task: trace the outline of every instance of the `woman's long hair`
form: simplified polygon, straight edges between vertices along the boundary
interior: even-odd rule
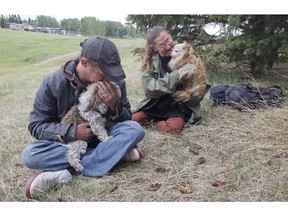
[[[156,52],[154,48],[155,44],[155,39],[159,36],[162,31],[166,31],[167,33],[167,29],[161,26],[155,26],[149,30],[146,36],[147,41],[146,44],[144,52],[142,55],[142,64],[140,69],[142,72],[150,69],[150,61],[152,57],[157,51]]]

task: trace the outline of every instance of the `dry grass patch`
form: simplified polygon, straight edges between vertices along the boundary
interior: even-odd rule
[[[122,163],[106,176],[102,178],[91,178],[80,176],[75,177],[74,181],[54,191],[44,194],[38,201],[58,202],[79,201],[96,202],[100,201],[119,202],[158,202],[162,201],[181,202],[216,201],[288,201],[288,148],[287,143],[288,133],[288,104],[285,97],[285,101],[280,108],[271,108],[241,112],[230,107],[223,107],[211,108],[209,102],[209,95],[203,100],[203,122],[199,125],[187,125],[181,134],[162,134],[157,132],[152,125],[145,125],[146,135],[140,144],[144,154],[143,159],[135,163]],[[31,110],[35,93],[44,75],[60,66],[68,57],[42,63],[40,68],[33,64],[20,67],[10,68],[8,72],[1,70],[0,91],[0,173],[0,201],[33,201],[25,198],[24,188],[27,180],[34,171],[24,167],[21,160],[21,154],[24,147],[33,140],[27,129],[29,113]],[[127,76],[127,91],[133,109],[143,97],[140,81],[139,63],[135,61],[136,57],[132,56],[130,48],[143,45],[144,41],[134,41],[125,40],[116,42],[120,49],[123,66]],[[284,79],[280,86],[287,92],[287,83]],[[265,86],[277,84],[266,80]]]

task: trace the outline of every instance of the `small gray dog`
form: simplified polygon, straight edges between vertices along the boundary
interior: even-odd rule
[[[93,132],[98,138],[101,141],[105,141],[110,140],[113,136],[108,136],[107,131],[105,127],[106,120],[104,116],[107,112],[108,108],[101,100],[98,95],[98,82],[90,84],[87,88],[87,91],[82,93],[79,98],[79,104],[73,106],[66,115],[62,119],[61,123],[66,124],[79,124],[83,122],[88,122]],[[74,167],[77,172],[83,172],[83,167],[80,162],[80,156],[86,152],[87,142],[81,140],[77,140],[62,145],[68,148],[66,156],[68,160],[72,167]],[[117,90],[120,99],[121,93],[120,89],[116,83],[110,82]]]

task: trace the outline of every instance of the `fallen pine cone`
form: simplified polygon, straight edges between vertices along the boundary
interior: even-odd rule
[[[192,189],[190,187],[183,183],[181,183],[178,187],[178,189],[181,193],[186,194],[192,193]]]
[[[156,184],[151,184],[148,188],[147,190],[150,191],[157,191],[162,185],[159,183],[154,183]]]
[[[69,202],[63,197],[59,197],[56,199],[60,202]]]
[[[189,151],[195,155],[198,155],[199,153],[199,149],[195,147],[191,147],[190,146]]]
[[[169,169],[170,168],[166,168],[164,167],[159,166],[154,170],[157,172],[164,173],[168,171]]]
[[[203,157],[200,157],[197,161],[198,164],[204,164],[206,161],[207,160]]]
[[[217,187],[221,185],[225,185],[226,183],[226,181],[224,180],[217,180],[213,183],[212,184],[213,187]]]

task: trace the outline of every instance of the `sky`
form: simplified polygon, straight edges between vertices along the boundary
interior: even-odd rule
[[[90,0],[65,1],[57,0],[45,0],[47,1],[39,0],[9,0],[2,4],[1,2],[0,13],[5,15],[14,14],[19,15],[23,19],[30,17],[31,19],[35,19],[37,15],[44,15],[54,17],[59,21],[65,18],[76,18],[80,19],[86,16],[91,16],[99,18],[99,20],[105,20],[118,21],[124,24],[125,22],[125,17],[128,15],[127,10],[119,8],[120,4],[116,1],[106,0],[100,0],[106,2],[98,5],[97,0],[92,1]]]
[[[283,0],[274,0],[272,5],[270,0],[262,0],[260,5],[254,0],[243,0],[239,1],[227,0],[176,0],[176,3],[171,0],[79,0],[75,1],[59,0],[9,0],[1,3],[0,10],[0,15],[8,16],[10,14],[20,15],[21,19],[36,19],[36,15],[44,15],[54,17],[59,21],[66,18],[76,18],[80,19],[86,16],[92,16],[97,18],[102,21],[107,20],[120,22],[125,25],[127,14],[287,14],[287,10],[286,7],[281,7]],[[209,26],[204,29],[210,34],[215,34],[219,33],[219,27],[215,27]]]
[[[176,3],[171,0],[91,0],[63,1],[59,0],[10,0],[1,2],[0,14],[6,15],[13,14],[19,15],[23,19],[30,17],[31,19],[36,18],[37,15],[43,15],[55,17],[59,21],[65,18],[76,18],[80,19],[86,16],[93,16],[101,20],[119,21],[124,24],[128,14],[260,14],[258,13],[267,14],[286,14],[287,10],[286,7],[281,7],[283,0],[273,0],[273,4],[269,1],[262,0],[260,5],[252,0],[243,0],[239,1],[225,0],[203,0],[199,1],[191,0],[176,0]]]

